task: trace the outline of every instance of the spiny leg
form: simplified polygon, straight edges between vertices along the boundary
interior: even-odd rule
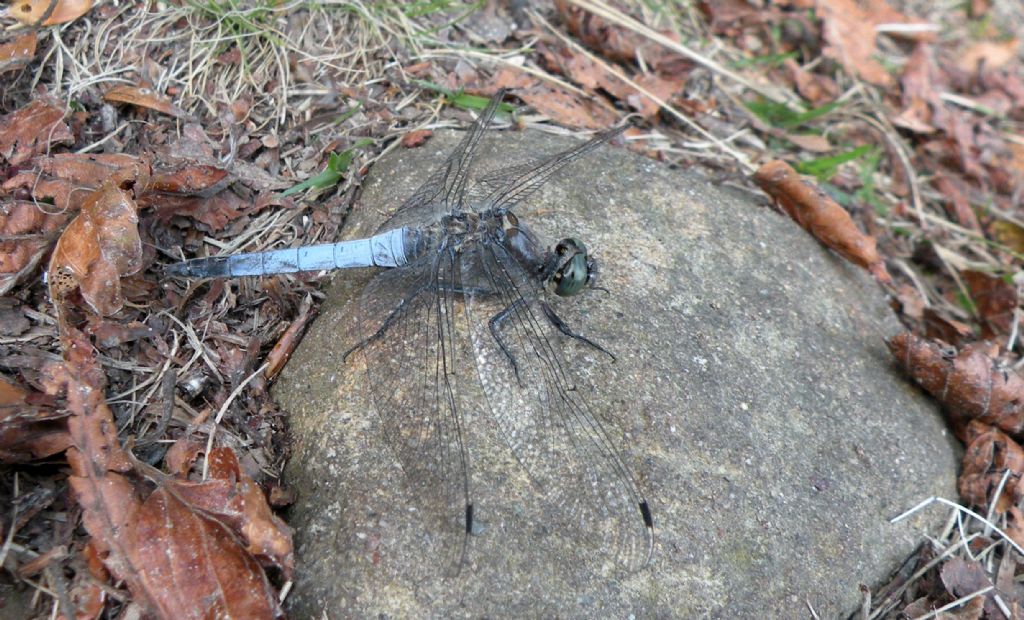
[[[519,371],[518,363],[501,336],[499,330],[502,323],[514,312],[526,302],[521,298],[510,304],[505,308],[494,315],[488,322],[489,329],[493,337],[511,364],[518,382],[520,386],[523,386]]]
[[[348,356],[377,340],[387,331],[406,306],[431,287],[423,286],[407,297],[393,310],[374,333],[358,342],[343,353],[343,364],[347,361]],[[491,294],[491,291],[483,289],[467,289],[459,287],[449,287],[455,293],[464,295],[468,293],[476,295],[484,295]]]
[[[371,335],[361,340],[344,352],[342,358],[343,363],[347,362],[348,356],[377,340],[389,329],[391,325],[398,317],[405,307],[426,290],[428,286],[423,286],[418,289],[402,300],[386,318],[378,329]]]
[[[616,361],[616,357],[600,345],[591,340],[586,337],[572,331],[568,326],[554,311],[547,302],[541,300],[540,304],[548,320],[563,334],[586,344],[609,356],[613,362]]]

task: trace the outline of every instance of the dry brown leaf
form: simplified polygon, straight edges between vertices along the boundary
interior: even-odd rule
[[[925,333],[925,337],[943,342],[958,347],[975,339],[974,331],[970,325],[943,315],[931,307],[926,307],[923,311],[923,318]]]
[[[785,138],[802,149],[813,152],[818,152],[823,153],[832,151],[833,147],[826,136],[815,134],[804,134],[782,133]]]
[[[71,444],[64,421],[66,414],[57,412],[51,404],[52,399],[45,395],[28,390],[12,382],[5,377],[0,376],[0,463],[20,463],[45,458],[63,451]]]
[[[209,618],[279,618],[283,614],[277,603],[275,594],[258,563],[241,549],[229,530],[221,523],[193,509],[167,488],[157,488],[135,513],[131,523],[124,533],[124,545],[143,568],[140,576],[154,609],[163,618],[203,620]]]
[[[803,69],[794,59],[790,58],[783,62],[783,67],[789,74],[798,91],[803,98],[816,106],[822,105],[835,100],[839,94],[839,87],[833,79],[825,75],[811,72]]]
[[[606,57],[621,63],[634,64],[642,58],[644,64],[655,72],[664,75],[684,73],[688,70],[689,62],[663,46],[627,28],[609,23],[603,18],[571,4],[566,0],[555,0],[555,6],[570,33]],[[663,36],[678,42],[679,38],[675,32],[667,31],[659,31]]]
[[[562,125],[592,129],[604,129],[616,122],[616,113],[606,104],[590,99],[582,100],[575,95],[559,88],[550,88],[546,86],[536,86],[518,91],[516,95],[536,110]]]
[[[1001,278],[982,272],[971,270],[963,270],[961,275],[969,290],[972,299],[982,322],[982,338],[991,339],[1007,335],[1011,332],[1013,326],[1014,314],[1018,304],[1017,287]]]
[[[984,568],[976,560],[966,560],[960,557],[954,557],[943,564],[940,570],[940,578],[948,594],[954,599],[968,596],[986,588],[993,588],[985,594],[974,598],[962,608],[955,611],[957,620],[979,620],[983,617],[996,618],[1002,615],[993,597],[997,594],[1004,600],[1013,600],[1015,596],[1010,596],[995,589]]]
[[[913,23],[910,19],[894,10],[883,0],[815,0],[816,13],[822,20],[823,36],[827,44],[823,51],[824,55],[836,59],[848,72],[876,85],[887,87],[892,84],[893,79],[881,64],[873,58],[876,51],[876,26],[882,23]]]
[[[158,219],[167,220],[176,216],[188,216],[204,224],[211,231],[220,231],[230,222],[240,217],[251,210],[256,210],[252,204],[243,200],[230,190],[224,190],[208,198],[173,195],[144,195],[140,201],[140,206],[149,206],[155,208]]]
[[[405,148],[415,148],[424,144],[432,135],[432,131],[423,129],[407,132],[402,138],[402,146]]]
[[[999,41],[988,40],[975,42],[957,55],[956,60],[957,66],[966,72],[971,73],[981,70],[1000,69],[1016,59],[1020,48],[1020,39],[1014,38],[1009,40]]]
[[[183,118],[187,116],[185,112],[179,108],[167,97],[154,92],[151,88],[140,86],[118,85],[106,92],[103,96],[105,101],[113,103],[125,103],[148,109],[154,110],[174,117]]]
[[[72,329],[63,333],[65,363],[51,367],[47,383],[53,393],[66,393],[70,417],[68,425],[75,446],[68,450],[68,461],[72,469],[71,487],[82,510],[83,523],[102,562],[115,578],[125,583],[136,601],[158,617],[193,619],[217,617],[274,618],[282,616],[273,591],[257,562],[241,548],[229,529],[217,519],[192,508],[173,491],[173,486],[156,488],[143,503],[139,492],[146,484],[133,475],[134,460],[120,447],[113,418],[105,400],[103,371],[96,361],[94,349],[85,335]],[[244,510],[254,510],[249,504],[258,502],[244,485],[235,489]]]
[[[802,178],[787,164],[779,159],[763,164],[754,175],[755,182],[779,203],[789,216],[821,242],[855,264],[865,268],[881,282],[891,282],[891,278],[877,252],[875,239],[860,232],[846,211],[817,187]]]
[[[744,0],[701,0],[698,5],[707,20],[712,31],[716,33],[731,36],[735,36],[741,32],[743,28],[763,22],[765,18],[763,12],[768,11],[768,6],[759,10]]]
[[[29,31],[6,42],[0,44],[0,76],[6,72],[19,69],[27,65],[34,57],[37,44],[37,34],[33,31]]]
[[[65,114],[64,106],[51,97],[41,97],[31,102],[22,108],[0,118],[0,157],[5,158],[9,164],[16,165],[23,163],[38,154],[47,152],[51,145],[59,143],[71,143],[73,139],[70,129],[63,121]]]
[[[926,43],[919,43],[915,48],[905,67],[900,79],[902,111],[891,119],[896,126],[921,134],[936,132],[936,125],[943,125],[945,107],[939,96],[939,90],[944,87],[945,77],[939,70],[934,58],[932,46]],[[933,120],[933,115],[941,117]]]
[[[121,276],[135,274],[142,266],[142,246],[137,227],[138,219],[133,187],[134,181],[127,181],[117,184],[112,179],[90,196],[79,215],[66,228],[57,243],[48,268],[48,281],[51,298],[56,301],[65,300],[75,287],[79,288],[86,303],[101,316],[116,313],[124,303],[120,283]]]
[[[1009,471],[1010,475],[995,505],[995,510],[1001,514],[1021,499],[1024,488],[1021,484],[1021,479],[1024,474],[1024,449],[1006,434],[990,425],[975,420],[969,423],[964,433],[966,446],[962,462],[962,469],[958,482],[958,491],[962,499],[972,505],[986,507],[990,505],[996,490],[1002,482],[1005,472]]]
[[[951,175],[937,175],[933,180],[936,189],[950,201],[955,219],[962,227],[977,231],[981,230],[977,217],[961,187],[961,181]]]
[[[894,336],[888,343],[891,352],[907,373],[912,378],[943,405],[954,432],[963,440],[967,425],[972,420],[977,420],[997,427],[1012,436],[1019,436],[1024,426],[1024,381],[1014,371],[997,368],[990,357],[975,349],[965,347],[959,353],[932,341],[928,341],[909,333]]]
[[[23,24],[33,26],[48,26],[66,23],[74,20],[88,12],[92,6],[92,0],[16,0],[7,8],[7,14]]]
[[[227,526],[239,536],[245,544],[248,553],[281,569],[287,578],[291,578],[294,567],[293,549],[290,528],[272,512],[261,489],[251,478],[243,473],[234,452],[228,448],[216,448],[209,453],[210,479],[202,482],[171,478],[163,479],[163,486],[189,506]]]

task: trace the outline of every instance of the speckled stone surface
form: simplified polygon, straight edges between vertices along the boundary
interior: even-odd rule
[[[871,279],[828,252],[785,217],[692,175],[606,145],[549,184],[518,212],[552,239],[578,235],[601,261],[600,284],[610,290],[564,301],[557,310],[570,324],[616,353],[618,362],[586,354],[576,358],[596,409],[615,420],[616,437],[650,501],[657,530],[653,561],[639,573],[617,576],[570,552],[576,532],[545,527],[551,508],[533,500],[514,460],[483,419],[467,418],[481,532],[472,537],[467,567],[457,579],[432,578],[434,533],[418,517],[396,460],[382,436],[359,355],[342,364],[340,353],[368,269],[336,274],[321,312],[274,389],[290,420],[294,449],[286,480],[300,498],[289,514],[298,545],[298,577],[288,603],[295,618],[392,617],[807,617],[807,603],[823,618],[848,614],[859,604],[857,586],[881,581],[945,515],[927,511],[895,526],[887,520],[930,495],[952,496],[959,454],[933,405],[897,373],[882,340],[900,329]],[[366,237],[420,183],[460,137],[443,131],[419,148],[395,151],[374,167],[360,201],[343,229],[343,238]],[[529,133],[491,132],[482,145],[482,169],[565,148],[571,140]]]

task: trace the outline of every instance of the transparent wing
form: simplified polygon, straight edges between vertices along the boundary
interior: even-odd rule
[[[492,98],[467,132],[465,136],[439,167],[433,171],[427,181],[417,189],[378,230],[382,231],[407,225],[427,224],[436,221],[442,216],[454,210],[463,208],[462,202],[471,170],[473,155],[483,135],[493,118],[505,94],[505,89],[500,89]]]
[[[382,271],[366,287],[361,295],[358,330],[364,340],[360,349],[365,359],[370,392],[381,421],[384,436],[401,464],[415,502],[425,517],[424,531],[431,536],[425,547],[448,576],[456,574],[464,563],[470,525],[472,521],[468,456],[463,439],[462,398],[462,375],[470,375],[472,369],[461,368],[472,355],[465,351],[469,338],[455,332],[461,321],[462,303],[456,304],[452,293],[456,267],[452,253],[432,252],[407,268]]]
[[[490,190],[477,207],[482,211],[493,208],[498,209],[509,209],[523,201],[540,188],[544,183],[565,166],[612,139],[626,130],[629,126],[621,126],[598,134],[583,144],[543,159],[485,174],[478,179],[477,186]],[[475,188],[474,193],[479,190]]]
[[[618,450],[609,426],[592,411],[583,388],[563,359],[562,346],[574,347],[547,316],[542,305],[540,285],[497,242],[475,246],[463,256],[462,281],[475,283],[465,295],[469,325],[481,385],[492,414],[508,446],[553,507],[558,522],[548,525],[572,532],[563,537],[572,546],[582,539],[589,554],[628,571],[640,570],[649,560],[653,543],[653,526],[648,504]]]

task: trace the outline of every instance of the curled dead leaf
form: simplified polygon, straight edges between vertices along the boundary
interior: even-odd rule
[[[42,395],[31,391],[18,385],[0,375],[0,462],[7,463],[26,462],[47,457],[65,450],[71,443],[64,421],[65,415],[43,402]]]
[[[9,164],[16,165],[23,163],[38,154],[47,152],[51,145],[59,143],[69,143],[74,140],[69,127],[63,121],[65,114],[65,108],[61,103],[51,97],[41,97],[23,107],[0,118],[0,157],[6,159]]]
[[[432,131],[423,129],[407,132],[402,138],[402,146],[405,148],[415,148],[420,146],[425,143],[428,138],[432,135]]]
[[[883,261],[877,252],[875,239],[860,232],[846,211],[817,187],[805,180],[786,163],[780,160],[773,160],[763,165],[754,175],[755,182],[779,203],[789,216],[821,242],[855,264],[865,268],[881,282],[891,282],[891,278],[886,269]]]
[[[48,26],[66,23],[74,20],[88,12],[92,6],[92,0],[16,0],[7,8],[7,14],[23,24],[31,26]]]
[[[67,451],[72,473],[69,481],[97,556],[114,578],[125,583],[136,601],[157,617],[195,619],[218,617],[255,618],[276,618],[282,615],[276,596],[259,564],[240,545],[224,522],[187,503],[171,484],[160,486],[143,501],[141,497],[147,485],[134,471],[137,464],[119,443],[113,417],[104,397],[104,374],[96,359],[96,353],[85,334],[72,329],[63,334],[65,362],[54,366],[46,382],[52,393],[66,393],[70,415],[68,426],[74,445]],[[225,474],[233,484],[225,493],[235,502],[236,510],[244,515],[257,514],[262,497],[256,497],[246,484],[247,479],[237,471],[237,461],[226,457]]]
[[[561,88],[553,88],[543,85],[540,85],[518,91],[517,96],[536,110],[563,125],[593,129],[603,129],[615,124],[617,117],[613,109],[605,103],[592,99],[580,97]]]
[[[1012,329],[1018,302],[1017,289],[1015,285],[999,277],[987,273],[971,270],[964,270],[961,275],[969,291],[983,325],[982,337],[988,339],[1009,334]]]
[[[973,505],[985,507],[989,506],[1007,471],[1011,474],[1003,486],[1003,490],[995,505],[995,511],[1002,513],[1019,501],[1024,493],[1024,486],[1021,481],[1024,470],[1024,449],[1009,436],[990,425],[974,420],[969,423],[965,431],[966,447],[962,463],[962,469],[958,482],[958,490],[963,500]]]
[[[959,352],[936,342],[923,339],[905,332],[890,339],[888,345],[896,360],[912,378],[943,405],[955,433],[964,441],[967,424],[973,419],[990,424],[1013,436],[1019,436],[1024,426],[1024,380],[1013,371],[997,368],[989,356],[975,349],[966,347]]]
[[[138,219],[134,197],[130,184],[123,184],[128,190],[113,182],[107,182],[90,196],[79,215],[67,227],[58,241],[53,253],[48,270],[48,277],[51,299],[63,301],[74,287],[80,288],[84,299],[94,311],[101,315],[108,315],[118,311],[124,303],[120,285],[121,276],[135,274],[142,266],[142,245],[137,228]]]
[[[103,96],[105,101],[113,103],[124,103],[147,109],[151,109],[174,117],[183,118],[187,116],[185,112],[172,103],[168,97],[158,94],[150,88],[142,86],[118,85],[107,91]]]
[[[0,75],[6,72],[19,69],[27,65],[34,57],[37,44],[37,32],[29,31],[18,36],[9,41],[0,44]]]

